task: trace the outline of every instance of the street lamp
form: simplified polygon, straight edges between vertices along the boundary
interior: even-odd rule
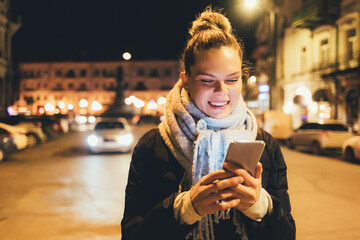
[[[253,8],[257,5],[257,1],[255,0],[245,0],[245,6],[247,6],[249,8]]]
[[[270,56],[267,61],[270,67],[267,73],[269,77],[268,83],[270,88],[269,91],[269,109],[275,109],[277,104],[276,103],[276,66],[277,39],[276,18],[276,11],[274,1],[267,0],[267,6],[262,8],[268,12],[269,16],[269,39],[268,43]],[[244,3],[248,10],[254,9],[259,7],[258,0],[244,0]]]
[[[132,56],[131,55],[129,52],[125,52],[124,54],[123,52],[122,58],[123,56],[124,60],[130,60]]]

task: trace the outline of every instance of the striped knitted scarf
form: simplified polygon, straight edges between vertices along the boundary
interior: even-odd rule
[[[165,119],[159,126],[160,133],[166,144],[180,164],[186,170],[181,184],[181,191],[187,191],[200,180],[200,178],[216,170],[222,169],[223,164],[226,152],[231,141],[242,140],[255,140],[257,131],[257,125],[256,120],[251,111],[247,109],[245,102],[240,98],[239,104],[233,111],[231,115],[223,119],[215,119],[208,116],[198,109],[190,99],[188,94],[182,85],[181,79],[168,94],[165,109]],[[216,212],[205,216],[198,222],[198,226],[191,232],[188,238],[199,239],[215,239],[213,228],[213,222],[218,223],[220,219],[229,219],[233,216],[233,222],[236,227],[236,231],[242,236],[242,239],[247,239],[244,225],[241,220],[241,214],[237,211],[230,209],[231,210]]]

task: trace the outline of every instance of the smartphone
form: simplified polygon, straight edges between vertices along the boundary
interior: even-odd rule
[[[257,164],[260,159],[262,154],[265,147],[265,142],[261,140],[257,140],[253,141],[235,141],[230,143],[225,159],[225,160],[235,164],[240,167],[246,170],[253,176],[254,176]]]

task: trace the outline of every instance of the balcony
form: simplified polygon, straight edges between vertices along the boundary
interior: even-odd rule
[[[321,63],[314,64],[312,68],[312,71],[316,71],[327,70],[336,71],[349,69],[356,68],[360,66],[360,51],[356,51],[358,52],[353,52],[345,54],[339,56],[337,60],[335,59],[327,59]]]
[[[25,87],[22,89],[25,91],[33,91],[38,90],[34,87],[27,87],[29,86]]]
[[[292,21],[292,26],[298,28],[307,28],[312,30],[321,25],[330,24],[334,24],[335,20],[339,17],[339,9],[340,9],[338,0],[314,0],[309,2],[298,12],[294,14]]]
[[[53,88],[52,87],[52,91],[64,91],[64,88],[61,86],[57,86]]]

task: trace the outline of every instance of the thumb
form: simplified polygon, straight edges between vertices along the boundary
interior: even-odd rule
[[[259,178],[261,179],[263,168],[262,169],[262,164],[259,162],[258,161],[256,168],[254,176],[254,178]]]

